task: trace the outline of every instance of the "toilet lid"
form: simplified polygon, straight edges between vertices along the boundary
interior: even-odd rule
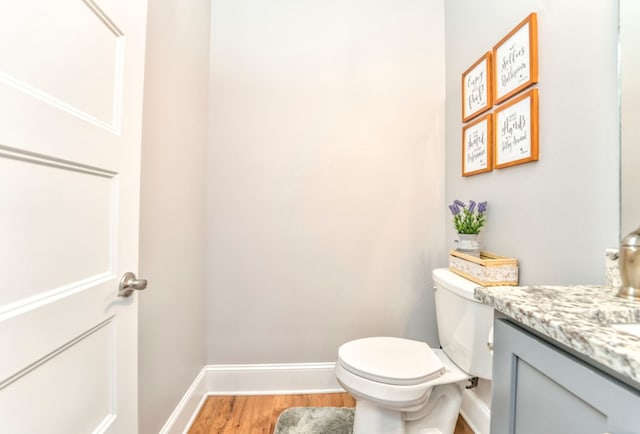
[[[443,363],[426,343],[407,339],[388,337],[374,337],[360,339],[345,343],[339,348],[338,355],[339,363],[346,369],[352,373],[371,380],[387,384],[398,385],[411,385],[423,383],[441,376],[445,371]]]

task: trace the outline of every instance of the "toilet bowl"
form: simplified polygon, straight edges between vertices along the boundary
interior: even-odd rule
[[[492,309],[473,300],[473,290],[477,285],[443,268],[433,272],[436,294],[436,313],[442,349],[432,349],[424,342],[394,337],[372,337],[359,339],[345,343],[339,348],[336,369],[336,380],[356,399],[356,405],[353,434],[452,434],[461,405],[464,387],[470,378],[477,376],[487,379],[491,378],[491,354],[486,344],[493,318]]]

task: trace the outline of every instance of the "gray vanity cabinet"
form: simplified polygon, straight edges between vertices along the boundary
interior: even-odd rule
[[[604,433],[627,434],[640,434],[640,392],[628,386],[521,328],[503,319],[496,319],[494,331],[493,383],[491,434],[600,434]]]

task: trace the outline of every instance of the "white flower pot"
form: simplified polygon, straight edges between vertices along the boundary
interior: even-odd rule
[[[459,232],[458,236],[459,240],[456,240],[457,245],[456,250],[466,254],[469,254],[475,256],[480,257],[480,245],[477,239],[479,234],[460,234]]]

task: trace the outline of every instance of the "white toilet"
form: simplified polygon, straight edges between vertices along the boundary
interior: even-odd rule
[[[392,337],[374,337],[360,339],[345,343],[339,348],[336,369],[337,380],[356,400],[356,404],[353,434],[452,434],[460,408],[464,387],[473,376],[491,380],[491,354],[487,343],[493,320],[493,311],[491,307],[480,303],[473,298],[473,291],[478,285],[451,272],[447,269],[435,269],[433,273],[437,322],[441,349],[432,349],[424,342]]]

